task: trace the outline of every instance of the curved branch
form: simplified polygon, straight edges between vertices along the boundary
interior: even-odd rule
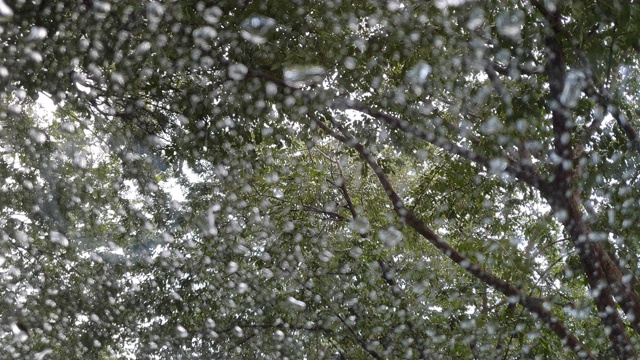
[[[492,160],[471,150],[462,147],[454,143],[449,140],[424,131],[395,116],[376,110],[361,102],[347,99],[336,99],[332,107],[337,110],[354,110],[379,120],[391,127],[413,135],[445,151],[463,158],[478,164],[489,170],[492,169]],[[531,164],[521,161],[519,162],[506,156],[507,164],[504,171],[510,175],[528,184],[541,191],[546,191],[550,188],[550,184],[539,176]]]
[[[404,206],[404,202],[396,192],[386,174],[368,150],[354,138],[339,124],[331,119],[332,123],[340,130],[342,134],[335,131],[318,119],[312,116],[313,121],[322,129],[337,140],[356,150],[373,171],[377,177],[387,196],[391,200],[395,212],[403,221],[431,243],[445,255],[472,275],[499,291],[507,297],[516,301],[536,315],[555,332],[562,341],[581,359],[595,359],[591,353],[569,329],[557,318],[550,313],[544,306],[542,300],[525,294],[509,282],[501,279],[474,263],[455,249],[447,242],[442,239],[412,212]]]

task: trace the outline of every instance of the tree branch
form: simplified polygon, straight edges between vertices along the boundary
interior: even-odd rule
[[[604,249],[602,244],[590,240],[591,229],[584,219],[580,206],[580,190],[575,186],[576,178],[574,174],[574,150],[572,146],[572,139],[574,127],[571,117],[571,109],[561,100],[565,91],[576,91],[572,89],[566,89],[566,65],[564,59],[564,50],[560,35],[562,28],[561,15],[558,10],[550,12],[538,0],[531,0],[532,5],[540,11],[553,28],[554,32],[548,34],[545,40],[546,54],[545,72],[549,83],[549,93],[555,152],[559,159],[555,168],[552,188],[541,192],[557,213],[562,214],[561,220],[570,235],[579,255],[591,288],[595,294],[594,299],[604,326],[609,329],[609,339],[620,358],[638,358],[627,333],[625,324],[619,312],[612,310],[618,308],[612,294],[617,294],[617,301],[622,307],[636,330],[640,328],[640,298],[623,282],[621,273]]]
[[[543,300],[526,295],[513,285],[506,281],[501,279],[485,270],[454,249],[450,244],[443,240],[432,230],[404,206],[404,202],[395,191],[387,176],[368,150],[335,121],[330,119],[335,126],[339,128],[342,134],[337,133],[317,118],[312,117],[313,121],[322,129],[337,140],[356,150],[374,172],[388,197],[392,203],[395,212],[403,221],[440,250],[444,254],[472,275],[499,291],[510,299],[515,300],[542,319],[577,356],[582,359],[594,359],[590,352],[564,324],[544,307]]]
[[[445,151],[463,158],[478,164],[489,170],[492,170],[491,160],[471,150],[462,147],[454,143],[449,140],[424,131],[395,116],[379,111],[373,109],[367,105],[358,101],[343,99],[338,99],[334,101],[333,108],[337,110],[354,110],[370,116],[381,121],[394,129],[398,129],[411,134]],[[542,180],[531,165],[516,161],[505,156],[507,163],[506,167],[504,171],[518,179],[540,190],[546,189],[551,185],[547,182]]]

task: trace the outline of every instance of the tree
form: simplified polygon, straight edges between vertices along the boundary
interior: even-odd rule
[[[513,0],[509,2],[419,1],[272,1],[131,2],[75,1],[0,4],[4,26],[0,71],[3,92],[2,143],[3,295],[9,305],[3,309],[3,346],[15,356],[98,358],[139,357],[394,358],[637,357],[640,315],[636,165],[640,147],[636,127],[640,9],[635,2]],[[38,97],[50,97],[58,108],[47,117],[35,109]]]

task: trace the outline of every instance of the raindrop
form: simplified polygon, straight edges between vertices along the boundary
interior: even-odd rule
[[[241,30],[240,35],[246,40],[254,44],[260,45],[266,43],[269,33],[274,29],[276,25],[276,21],[274,19],[264,16],[259,15],[255,15],[244,20],[241,25]]]
[[[347,57],[344,61],[344,65],[348,70],[352,70],[355,69],[356,65],[356,60],[352,57]]]
[[[219,7],[215,6],[210,8],[205,9],[203,13],[203,17],[206,22],[210,24],[214,24],[218,23],[221,15],[222,15],[222,11]]]
[[[212,27],[208,26],[204,26],[196,29],[193,32],[193,37],[197,39],[201,39],[205,40],[209,39],[213,39],[217,37],[217,31]]]
[[[228,70],[228,74],[230,78],[236,81],[240,81],[244,79],[248,72],[248,68],[245,65],[241,64],[233,64],[229,66]]]
[[[506,169],[507,165],[507,161],[503,158],[492,158],[489,163],[490,169],[489,169],[491,173],[496,174],[503,172]]]
[[[504,13],[497,18],[496,24],[497,30],[500,35],[510,38],[514,40],[518,40],[520,36],[521,32],[522,25],[518,15],[517,14],[509,13]]]
[[[28,54],[33,61],[37,63],[41,63],[43,61],[43,57],[41,53],[36,51],[28,51]]]
[[[561,103],[569,109],[573,108],[577,105],[581,95],[582,89],[586,80],[585,74],[579,71],[570,70],[567,74],[562,92],[559,99]]]
[[[73,122],[65,122],[60,125],[61,130],[62,130],[68,133],[72,133],[75,132],[76,128]]]
[[[43,131],[36,129],[30,129],[29,134],[32,140],[39,144],[43,144],[47,140],[47,136]]]
[[[302,301],[298,300],[293,297],[288,297],[287,300],[287,302],[292,309],[297,310],[303,310],[306,308],[306,304]]]
[[[69,245],[69,241],[66,237],[66,236],[59,232],[55,231],[51,231],[49,235],[52,242],[56,244],[58,244],[64,247],[66,247]]]
[[[111,75],[111,80],[115,83],[121,86],[122,86],[125,84],[125,80],[124,76],[120,73],[116,72],[113,72]]]
[[[386,245],[390,247],[394,247],[398,245],[402,239],[403,237],[401,232],[395,228],[394,227],[390,227],[386,230],[381,230],[379,233],[379,237],[385,244]]]
[[[284,340],[285,336],[284,332],[283,332],[280,330],[276,330],[273,336],[276,341],[280,341]]]
[[[307,65],[297,65],[293,66],[289,66],[284,69],[284,82],[291,87],[298,88],[320,82],[325,78],[326,74],[325,68],[321,66]]]
[[[86,168],[87,164],[87,158],[84,152],[79,152],[75,154],[73,160],[73,165],[81,169]]]
[[[233,329],[233,333],[238,337],[242,337],[243,335],[243,330],[239,326],[235,326]]]
[[[176,336],[179,338],[184,338],[188,337],[188,331],[183,327],[179,325],[176,328]]]
[[[357,232],[361,234],[365,234],[369,231],[370,227],[370,224],[368,219],[363,217],[360,217],[353,219],[349,224],[350,229]]]
[[[16,98],[22,101],[23,100],[25,100],[27,95],[26,91],[22,90],[24,89],[20,89],[15,92],[15,94]]]
[[[419,96],[422,92],[422,86],[426,84],[428,77],[432,70],[432,68],[427,62],[423,61],[419,61],[405,74],[405,80],[407,83],[412,85],[412,90]]]
[[[9,20],[13,15],[14,14],[12,9],[3,1],[5,0],[0,0],[0,22],[4,22],[9,21]]]
[[[43,27],[37,26],[33,26],[28,37],[28,40],[31,40],[36,41],[45,39],[47,36],[47,29]]]
[[[134,53],[134,55],[139,56],[146,53],[150,51],[151,47],[151,43],[147,41],[145,41],[140,44],[139,44]]]
[[[466,24],[467,28],[472,31],[474,31],[478,29],[484,22],[484,15],[483,11],[479,8],[475,8],[472,12]]]
[[[41,360],[45,359],[46,356],[54,352],[53,351],[52,349],[45,349],[45,350],[38,352],[34,354],[34,360]]]
[[[232,274],[238,271],[239,266],[236,262],[232,261],[228,264],[227,268],[227,272],[228,274]]]

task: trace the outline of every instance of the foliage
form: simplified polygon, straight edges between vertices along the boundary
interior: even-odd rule
[[[316,1],[78,1],[0,2],[1,38],[0,171],[3,200],[0,206],[2,348],[14,358],[417,358],[636,358],[639,350],[640,300],[638,229],[638,66],[640,7],[633,1]]]

